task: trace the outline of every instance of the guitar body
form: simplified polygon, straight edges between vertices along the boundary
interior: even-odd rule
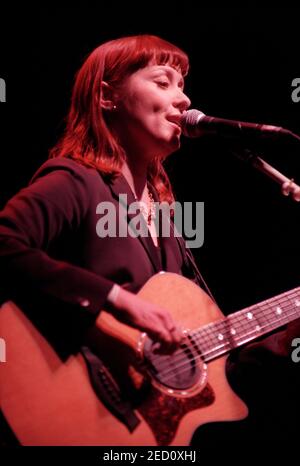
[[[7,362],[0,364],[0,407],[12,429],[22,445],[148,445],[188,445],[195,429],[203,423],[244,419],[247,415],[247,408],[231,389],[226,379],[225,370],[226,356],[216,359],[205,365],[200,356],[192,364],[190,355],[196,352],[192,341],[185,351],[177,351],[173,357],[154,354],[151,350],[153,344],[141,332],[117,321],[103,310],[98,319],[97,350],[118,386],[134,404],[134,412],[140,422],[132,432],[98,399],[91,385],[85,362],[80,354],[62,362],[53,349],[17,306],[10,302],[3,305],[0,312],[0,336],[5,340]],[[140,297],[169,309],[175,319],[185,328],[191,330],[223,318],[222,313],[205,292],[190,281],[176,274],[162,273],[152,277],[139,292]],[[162,371],[157,375],[145,370],[143,363],[143,354]],[[178,367],[172,371],[174,363]]]

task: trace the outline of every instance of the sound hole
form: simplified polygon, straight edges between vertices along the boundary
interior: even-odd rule
[[[145,361],[148,371],[152,377],[160,383],[171,389],[178,390],[185,390],[196,384],[200,379],[203,368],[203,364],[201,358],[194,345],[191,339],[182,344],[174,353],[170,355],[160,354],[154,351],[158,348],[157,343],[154,343],[151,339],[147,338],[144,345],[144,353]]]

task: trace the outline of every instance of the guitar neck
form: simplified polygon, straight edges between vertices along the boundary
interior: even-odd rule
[[[275,330],[300,317],[300,286],[277,296],[234,313],[221,320],[209,324],[193,331],[188,334],[195,347],[207,362],[229,352],[234,349],[252,341]]]

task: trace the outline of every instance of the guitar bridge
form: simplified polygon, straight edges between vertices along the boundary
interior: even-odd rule
[[[91,350],[87,347],[82,347],[81,351],[87,364],[87,366],[90,378],[91,384],[97,396],[110,412],[124,424],[125,424],[129,431],[132,433],[141,422],[134,412],[130,402],[123,397],[119,388],[109,370],[104,364],[100,358],[91,352]]]

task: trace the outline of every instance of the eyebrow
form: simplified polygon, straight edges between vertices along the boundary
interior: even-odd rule
[[[162,73],[169,76],[170,78],[170,75],[173,80],[174,76],[176,80],[176,76],[173,72],[173,68],[170,67],[168,68],[167,69],[165,65],[161,65],[160,67],[152,71],[153,74],[158,73]],[[182,88],[183,90],[184,86],[184,81],[183,77],[181,77],[178,82],[178,86]],[[174,71],[176,71],[175,68]]]

